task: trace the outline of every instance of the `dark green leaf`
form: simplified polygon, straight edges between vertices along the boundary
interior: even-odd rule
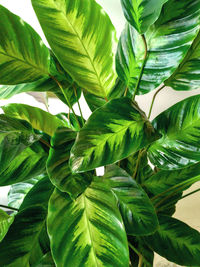
[[[14,219],[14,216],[10,216],[5,212],[2,210],[0,210],[0,242],[1,242],[8,231],[8,230]]]
[[[200,233],[177,219],[161,215],[163,216],[159,216],[160,228],[154,235],[145,237],[145,240],[150,247],[156,252],[170,261],[174,262],[181,265],[186,265],[190,266],[195,265],[199,265],[200,261]]]
[[[124,14],[129,23],[133,26],[134,26],[137,31],[141,34],[145,33],[149,27],[151,25],[157,20],[160,14],[163,4],[167,2],[169,0],[147,0],[149,1],[143,0],[136,1],[134,0],[121,0],[121,3],[123,8]]]
[[[30,123],[33,128],[44,132],[51,136],[54,134],[57,128],[65,125],[67,124],[60,120],[55,116],[41,109],[27,105],[23,104],[9,104],[0,108],[4,109],[3,110],[6,116],[14,117],[15,118],[25,120]]]
[[[49,152],[49,155],[47,163],[47,170],[51,181],[60,191],[69,193],[72,198],[76,198],[80,194],[87,188],[91,181],[91,178],[89,174],[72,174],[68,163],[69,161],[70,151],[74,143],[76,137],[76,133],[66,128],[59,128],[56,132],[51,141],[51,145],[52,147]]]
[[[8,206],[18,209],[23,201],[26,195],[31,189],[43,176],[38,176],[40,177],[33,178],[24,182],[19,183],[12,185],[8,194]]]
[[[80,131],[78,135],[74,146],[71,151],[71,164],[73,172],[82,172],[113,163],[126,157],[151,143],[158,138],[158,136],[144,114],[135,103],[134,103],[128,98],[122,98],[120,99],[115,99],[109,102],[105,105],[94,112]]]
[[[57,266],[66,266],[64,267],[79,266],[86,267],[90,266],[94,267],[101,266],[108,266],[129,267],[129,257],[127,240],[122,220],[117,206],[116,199],[112,193],[102,181],[98,177],[83,194],[76,199],[76,201],[72,201],[66,193],[62,193],[57,190],[54,192],[50,200],[48,216],[48,231],[50,236],[52,253]]]
[[[148,150],[148,154],[150,159],[153,164],[159,168],[163,169],[170,170],[181,168],[194,164],[200,161],[200,95],[196,95],[186,99],[178,103],[162,113],[152,122],[153,125],[158,132],[163,135],[162,138],[153,143]]]
[[[121,213],[125,224],[127,234],[132,235],[140,235],[144,236],[155,232],[158,227],[158,222],[155,210],[150,200],[147,195],[131,176],[129,176],[126,172],[115,165],[107,166],[106,172],[104,176],[104,183],[107,183],[108,185],[119,200],[120,208]]]
[[[106,98],[114,84],[116,77],[114,65],[114,52],[116,41],[115,30],[108,16],[94,0],[80,0],[74,1],[60,0],[56,1],[44,0],[32,0],[33,6],[49,43],[53,51],[63,67],[80,86],[93,94]]]
[[[148,56],[140,84],[137,94],[144,94],[155,89],[164,81],[171,76],[185,56],[197,34],[199,29],[200,7],[200,2],[197,0],[169,0],[164,6],[159,18],[149,29],[145,35],[148,48]],[[133,93],[137,81],[139,77],[145,54],[145,48],[143,40],[139,33],[130,25],[127,25],[120,39],[118,49],[116,61],[116,66],[118,74],[121,80],[123,80],[129,88],[130,93]]]
[[[48,48],[44,45],[39,35],[25,22],[19,17],[15,15],[2,6],[0,4],[0,36],[1,34],[0,43],[0,84],[16,84],[35,81],[43,77],[48,76],[49,70],[50,60],[50,56]]]
[[[56,266],[54,262],[50,252],[48,252],[48,253],[44,255],[40,262],[40,263],[33,267],[54,267]]]
[[[200,34],[199,32],[197,36],[184,59],[181,63],[177,69],[170,78],[166,81],[165,82],[166,85],[171,87],[176,90],[182,90],[180,91],[186,90],[190,90],[199,89],[200,87],[200,77],[199,73],[200,65]]]

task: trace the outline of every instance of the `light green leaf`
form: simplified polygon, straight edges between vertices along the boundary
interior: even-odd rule
[[[14,216],[10,216],[5,212],[2,210],[0,210],[0,242],[2,241],[8,231],[10,226],[12,223],[14,219]]]
[[[41,138],[41,135],[35,134],[32,127],[31,126],[28,122],[21,120],[12,118],[7,116],[3,114],[0,114],[0,170],[3,170],[12,163],[13,160],[25,149],[30,146]]]
[[[169,0],[163,7],[162,12],[159,18],[148,30],[145,35],[148,49],[148,55],[142,77],[137,94],[144,94],[155,89],[163,82],[171,76],[184,58],[196,36],[199,30],[200,8],[200,2],[191,0]],[[138,80],[144,60],[145,48],[143,40],[140,34],[130,25],[126,25],[125,29],[121,36],[118,47],[118,50],[116,58],[116,68],[120,79],[124,81],[132,94]]]
[[[50,58],[50,54],[48,49],[43,43],[40,37],[32,28],[32,27],[25,22],[19,17],[15,15],[8,10],[4,7],[0,5],[0,36],[1,34],[0,43],[0,84],[16,84],[35,81],[46,76],[47,77],[49,72]]]
[[[165,80],[165,85],[169,86],[176,90],[182,90],[180,91],[186,90],[190,90],[199,89],[200,85],[200,78],[199,74],[200,64],[200,31],[197,36],[184,59],[176,70],[170,78],[166,81]]]
[[[52,253],[57,267],[63,267],[79,266],[86,267],[109,266],[125,267],[129,267],[129,257],[127,239],[123,224],[117,205],[116,199],[112,193],[104,183],[103,184],[99,178],[96,179],[85,192],[74,201],[71,200],[68,195],[57,190],[55,190],[50,200],[48,216],[48,231],[50,236]]]
[[[60,120],[55,116],[41,109],[27,105],[23,104],[9,104],[0,108],[4,109],[3,110],[6,116],[14,117],[15,118],[25,120],[30,123],[33,128],[44,132],[51,136],[54,134],[57,128],[66,125],[65,123]]]
[[[158,227],[158,222],[155,210],[150,200],[144,190],[137,184],[135,180],[124,171],[117,166],[113,165],[107,167],[103,182],[107,184],[119,200],[120,209],[124,222],[127,234],[136,236],[140,235],[144,236],[155,232]]]
[[[148,150],[149,158],[154,165],[162,169],[170,170],[182,168],[189,166],[196,163],[200,161],[200,95],[196,95],[188,98],[176,104],[167,110],[162,113],[156,118],[154,119],[152,123],[156,130],[161,134],[162,134],[162,138],[153,143]]]
[[[15,158],[5,169],[1,169],[0,174],[0,186],[12,185],[13,184],[28,180],[37,176],[44,173],[46,168],[47,153],[43,150],[39,143],[37,143],[26,149]]]
[[[200,259],[200,233],[177,219],[161,215],[163,216],[159,216],[160,228],[154,235],[145,237],[145,240],[150,247],[156,252],[170,261],[174,262],[180,265],[186,266],[199,265]]]
[[[114,99],[95,111],[90,117],[84,126],[80,131],[78,135],[75,143],[71,151],[70,163],[72,167],[73,172],[82,172],[94,169],[98,167],[108,165],[118,161],[124,158],[146,146],[158,138],[158,136],[142,111],[138,108],[137,104],[132,102],[130,98],[122,98],[118,99]]]
[[[47,162],[47,170],[49,177],[51,181],[60,191],[69,193],[72,198],[76,198],[80,194],[87,188],[91,181],[90,175],[86,173],[82,175],[78,174],[72,174],[69,165],[69,161],[70,151],[74,143],[76,136],[76,132],[66,128],[59,128],[54,135],[51,140],[51,148],[49,152],[49,156]]]
[[[108,16],[94,0],[79,0],[75,1],[63,0],[54,1],[48,0],[32,0],[32,4],[48,41],[53,51],[63,67],[80,86],[93,94],[98,96],[107,97],[114,84],[116,77],[114,63],[115,46],[116,44],[115,30]]]
[[[40,177],[33,178],[28,180],[24,182],[19,183],[12,185],[9,191],[8,196],[8,206],[19,209],[19,208],[23,201],[26,195],[31,189],[42,177],[43,176],[38,176]]]
[[[137,31],[141,34],[145,33],[149,27],[150,26],[157,20],[160,14],[163,4],[167,2],[169,0],[147,0],[149,1],[143,0],[121,0],[121,3],[123,8],[124,14],[129,23],[133,26],[134,26]]]

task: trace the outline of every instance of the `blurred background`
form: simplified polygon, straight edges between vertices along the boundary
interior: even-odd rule
[[[180,219],[200,231],[200,214],[199,210],[200,204],[200,194],[199,192],[187,198],[186,198],[179,202],[175,216],[175,217]],[[19,16],[28,23],[39,33],[46,45],[48,45],[45,38],[32,7],[30,0],[0,0],[0,4]],[[200,94],[200,89],[188,92],[175,91],[170,88],[166,88],[160,92],[157,97],[152,114],[152,119],[164,110],[181,100],[195,94]],[[109,15],[117,31],[118,39],[125,24],[125,20],[121,9],[120,0],[96,0],[105,10]],[[15,96],[8,100],[0,100],[0,107],[8,103],[23,103],[41,108],[45,110],[45,105],[30,95],[24,93]],[[49,109],[52,114],[56,114],[60,112],[66,112],[68,111],[65,105],[61,101],[53,99],[49,99]],[[148,112],[153,95],[155,91],[145,95],[137,97],[136,100],[144,111]],[[156,255],[155,260],[154,267],[158,267],[177,266],[177,265],[170,263]],[[10,187],[0,187],[0,204],[7,204],[7,194]],[[82,97],[81,99],[81,105],[83,108],[84,117],[87,118],[90,116],[90,110]],[[189,191],[193,191],[200,186],[200,182],[192,187]],[[39,96],[38,100],[44,100],[44,96],[42,92]],[[75,109],[78,115],[79,113],[78,108],[75,104]]]

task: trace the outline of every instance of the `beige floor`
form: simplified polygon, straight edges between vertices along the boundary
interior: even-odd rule
[[[177,209],[175,214],[174,217],[181,220],[199,231],[200,231],[200,192],[197,193],[186,198],[180,201],[177,205]],[[156,254],[154,263],[154,267],[175,267],[180,266],[173,263],[171,263],[161,257],[157,255]],[[200,186],[200,182],[198,183],[197,183],[188,190],[187,192],[189,192],[199,188]]]

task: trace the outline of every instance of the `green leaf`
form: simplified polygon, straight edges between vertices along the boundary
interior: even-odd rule
[[[41,138],[41,135],[38,135],[34,133],[33,129],[30,124],[22,120],[12,118],[4,115],[5,114],[0,114],[0,170],[3,170],[11,164],[14,159],[25,149],[30,146]]]
[[[150,147],[148,151],[149,158],[154,165],[162,169],[170,170],[182,168],[189,166],[196,163],[200,161],[200,99],[200,95],[196,95],[188,98],[176,104],[167,110],[162,113],[156,118],[154,119],[152,123],[156,130],[161,134],[162,134],[162,138],[153,143]]]
[[[42,148],[39,143],[37,143],[26,149],[15,158],[5,169],[1,169],[0,174],[0,186],[12,185],[13,184],[28,180],[37,176],[44,173],[45,171],[46,166],[47,154]]]
[[[134,26],[137,31],[141,34],[145,33],[149,27],[151,25],[157,20],[161,12],[162,7],[164,3],[165,3],[169,0],[147,0],[149,1],[143,0],[136,1],[134,0],[121,0],[122,7],[126,18],[131,25]]]
[[[177,219],[161,215],[163,216],[159,216],[160,228],[154,235],[145,237],[145,240],[150,247],[156,252],[170,261],[174,262],[180,265],[186,265],[190,266],[195,265],[199,265],[200,259],[200,233]]]
[[[135,235],[140,235],[144,236],[155,232],[158,227],[158,222],[155,210],[150,200],[147,195],[141,187],[137,184],[135,180],[124,171],[117,166],[113,165],[106,168],[106,172],[104,176],[104,183],[108,184],[114,194],[115,194],[119,201],[120,209],[124,222],[127,234],[137,236]]]
[[[81,116],[76,115],[76,118],[75,115],[72,113],[60,113],[56,115],[59,119],[63,121],[66,127],[71,129],[72,131],[79,132],[80,128],[80,124],[82,128],[83,125],[83,122]],[[77,120],[78,118],[79,123],[78,125]]]
[[[44,132],[51,136],[54,134],[57,128],[66,125],[65,123],[60,120],[55,116],[41,109],[27,105],[23,104],[9,104],[0,108],[4,109],[3,110],[6,116],[14,117],[15,118],[25,120],[30,123],[33,128]]]
[[[54,1],[46,0],[32,0],[32,4],[48,41],[53,51],[63,67],[80,86],[93,94],[98,96],[107,97],[114,84],[116,77],[114,63],[115,45],[116,43],[115,30],[108,16],[94,0],[79,0],[75,1],[63,0]]]
[[[71,151],[71,157],[70,162],[73,172],[82,172],[94,169],[98,167],[108,165],[124,158],[146,146],[158,138],[158,137],[145,115],[131,99],[127,98],[122,98],[120,99],[114,99],[95,111],[90,117],[84,126],[80,131],[78,135],[75,143]]]
[[[49,177],[51,181],[60,191],[69,193],[72,198],[76,198],[80,194],[87,188],[91,181],[90,175],[86,173],[82,175],[78,174],[72,174],[68,163],[69,161],[70,151],[76,137],[76,133],[66,128],[59,128],[56,132],[51,141],[51,148],[49,152],[49,156],[47,162],[47,170]]]
[[[148,49],[148,55],[139,88],[137,94],[145,94],[155,89],[163,82],[171,76],[184,58],[199,30],[200,6],[200,2],[191,0],[169,0],[163,7],[162,12],[159,18],[148,30],[145,35]],[[131,94],[133,94],[134,89],[138,80],[144,60],[145,50],[143,39],[139,33],[130,25],[126,25],[125,29],[121,36],[118,47],[118,50],[116,58],[116,68],[120,79],[124,81],[128,87]]]
[[[170,78],[166,81],[165,80],[165,85],[169,86],[176,90],[182,90],[180,91],[186,90],[190,90],[199,89],[200,85],[199,71],[200,65],[200,32],[199,32],[196,38],[188,51],[188,52],[184,59],[176,70]]]
[[[13,216],[9,216],[7,213],[2,210],[0,210],[0,242],[1,242],[7,233],[9,229],[9,228],[12,223],[14,219],[14,217]]]
[[[97,177],[95,180],[85,192],[74,201],[71,200],[68,195],[57,190],[55,190],[50,200],[48,216],[48,230],[51,241],[51,247],[54,259],[57,267],[66,266],[64,267],[79,266],[88,267],[107,266],[129,267],[129,257],[127,239],[123,224],[117,205],[116,199],[107,186]]]
[[[12,185],[9,191],[8,196],[8,206],[19,209],[26,195],[31,189],[42,177],[43,176],[38,176],[40,177],[33,178],[28,180],[24,182],[19,183]]]
[[[54,267],[56,266],[53,260],[52,256],[50,252],[48,252],[48,253],[44,255],[40,262],[40,263],[33,267]]]
[[[49,50],[43,43],[39,35],[25,22],[19,17],[15,15],[9,11],[4,7],[0,5],[0,33],[1,37],[0,42],[0,84],[16,84],[35,81],[46,76],[47,77],[49,72],[50,58]]]

